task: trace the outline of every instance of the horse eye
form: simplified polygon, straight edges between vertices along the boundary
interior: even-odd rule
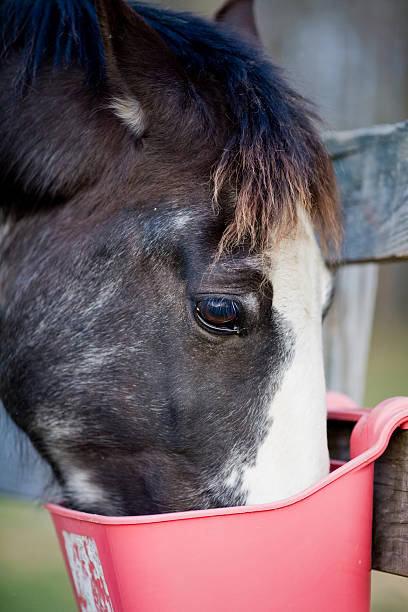
[[[239,324],[240,320],[240,307],[237,301],[229,298],[221,297],[212,297],[196,302],[195,312],[196,318],[199,324],[210,332],[221,334],[239,334],[241,331]]]

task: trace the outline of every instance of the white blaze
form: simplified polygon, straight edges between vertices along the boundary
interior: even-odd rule
[[[248,492],[247,504],[267,503],[288,497],[306,488],[321,479],[329,470],[326,429],[326,407],[322,344],[322,309],[330,276],[325,266],[310,223],[301,212],[297,234],[293,239],[283,239],[271,254],[272,267],[267,273],[273,287],[273,307],[291,326],[295,336],[294,357],[283,377],[281,385],[270,402],[269,415],[272,421],[269,431],[257,453],[256,464],[244,470],[244,486]]]

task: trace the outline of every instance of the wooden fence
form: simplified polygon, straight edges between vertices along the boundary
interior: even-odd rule
[[[363,262],[391,261],[408,258],[408,122],[328,135],[325,140],[334,162],[344,209],[345,235],[344,246],[337,263],[341,266]],[[358,272],[354,277],[339,277],[336,290],[336,297],[325,334],[327,388],[345,392],[359,402],[364,388],[366,361],[371,331],[371,316],[367,316],[367,307],[361,308],[366,315],[365,321],[349,313],[358,312],[358,305],[369,301],[374,309],[376,285]],[[408,431],[399,429],[393,434],[387,451],[375,462],[373,536],[373,569],[408,576]],[[333,458],[349,460],[349,439],[353,423],[329,423],[329,446]]]

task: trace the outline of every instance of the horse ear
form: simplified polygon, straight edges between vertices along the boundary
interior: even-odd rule
[[[96,0],[96,6],[104,50],[108,82],[113,94],[112,107],[115,113],[136,132],[142,132],[145,126],[141,125],[146,112],[153,111],[160,105],[160,118],[165,119],[166,107],[161,101],[171,89],[173,94],[178,90],[183,79],[183,74],[176,57],[163,40],[134,9],[121,0]],[[166,93],[160,100],[157,95],[158,90]]]
[[[220,8],[215,13],[214,17],[217,22],[225,23],[237,29],[243,37],[251,43],[257,42],[259,45],[260,39],[255,19],[254,10],[254,0],[226,0]]]

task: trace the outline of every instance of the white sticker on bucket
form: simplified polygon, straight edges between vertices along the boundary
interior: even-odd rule
[[[95,540],[93,538],[72,533],[63,530],[62,533],[64,538],[66,551],[71,571],[77,594],[81,612],[114,612],[114,611],[105,579]]]

